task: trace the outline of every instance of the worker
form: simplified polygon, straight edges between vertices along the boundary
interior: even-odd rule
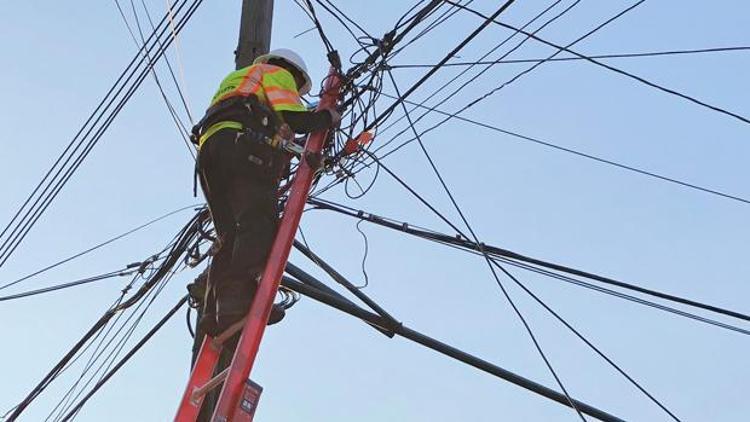
[[[217,234],[212,251],[213,256],[209,271],[207,288],[203,301],[203,315],[199,323],[203,331],[211,335],[218,335],[247,314],[276,232],[279,215],[277,193],[281,179],[289,165],[290,155],[279,147],[279,137],[290,138],[291,132],[303,134],[335,127],[341,120],[340,114],[335,110],[307,111],[300,98],[310,91],[312,84],[305,62],[297,53],[287,49],[277,49],[255,59],[252,65],[232,72],[222,81],[204,117],[192,131],[199,148],[197,168],[201,186],[209,206]],[[268,324],[277,322],[284,316],[283,308],[274,305]]]

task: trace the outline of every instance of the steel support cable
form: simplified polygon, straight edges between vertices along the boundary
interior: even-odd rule
[[[158,282],[168,274],[181,257],[191,243],[196,240],[199,235],[198,228],[206,222],[208,216],[207,211],[203,210],[195,214],[190,220],[178,233],[175,237],[176,241],[170,249],[168,257],[140,288],[127,300],[122,301],[118,300],[116,305],[107,310],[102,316],[43,378],[32,390],[11,412],[7,422],[15,421],[28,406],[35,399],[50,385],[67,365],[95,334],[105,326],[115,315],[139,302]]]
[[[67,409],[102,370],[109,360],[114,360],[113,355],[117,355],[132,335],[146,311],[148,310],[155,299],[161,292],[174,273],[173,270],[169,275],[160,279],[156,285],[139,301],[136,307],[132,309],[127,318],[110,337],[111,333],[125,313],[120,311],[103,336],[77,379],[44,420],[48,421],[57,412],[54,421],[58,420]],[[74,394],[79,385],[108,350],[110,349],[108,355],[79,390],[77,394]],[[114,348],[109,348],[117,338],[122,333],[126,326],[139,311],[141,312],[136,320],[127,330],[124,336],[121,336]],[[126,293],[133,283],[123,290],[123,294],[113,307],[118,307],[122,302]],[[146,309],[141,310],[147,302]],[[79,358],[85,352],[81,351]]]
[[[548,305],[525,285],[519,281],[515,276],[512,279],[516,285],[522,289],[526,293],[536,302],[562,324],[580,340],[620,374],[650,400],[677,422],[681,421],[670,409],[648,391],[637,381],[582,334],[553,309]],[[492,264],[501,270],[506,271],[496,259],[491,259]]]
[[[519,79],[523,76],[528,74],[544,63],[544,61],[535,64],[523,71],[516,74],[513,78],[494,88],[487,93],[470,102],[454,113],[460,114],[492,95],[503,89]],[[584,40],[620,18],[646,1],[640,0],[605,21],[583,35],[577,38],[566,46],[566,49]],[[398,146],[380,157],[382,159],[415,140],[416,136],[402,143]],[[451,118],[447,117],[419,134],[422,135],[441,126]],[[563,51],[561,48],[547,58],[553,58]],[[380,151],[385,145],[389,144],[392,140],[390,140],[375,150],[375,152]],[[526,31],[518,31],[528,36]]]
[[[117,90],[113,97],[107,102],[111,92],[115,90],[120,81],[129,70],[140,55],[139,52],[97,108],[90,118],[79,131],[58,160],[48,172],[5,229],[9,228],[45,182],[49,176],[58,166],[74,143],[78,140],[78,144],[71,152],[57,171],[53,178],[27,211],[22,219],[0,248],[0,267],[4,264],[48,207],[103,134],[148,74],[149,67],[144,68],[139,75],[104,123],[89,141],[82,152],[62,176],[64,169],[104,115],[109,107],[116,101],[116,97],[122,92],[138,70],[138,67],[134,68],[123,84]],[[193,0],[193,2],[179,23],[176,30],[179,32],[204,0]],[[82,138],[78,139],[90,121],[106,101],[107,105],[94,121]],[[166,52],[162,47],[156,54],[156,61]],[[173,39],[171,39],[164,44],[164,48],[168,47]],[[145,61],[145,57],[141,57],[138,66]],[[54,187],[49,191],[55,179],[58,179]],[[176,14],[183,7],[184,3],[176,10]],[[40,201],[44,202],[34,211]],[[163,34],[168,28],[162,29]],[[148,51],[155,46],[154,43]],[[150,41],[154,34],[149,37]]]
[[[552,389],[504,369],[487,361],[467,353],[457,348],[441,342],[404,325],[399,325],[396,329],[396,334],[402,337],[489,374],[509,382],[534,393],[568,407],[571,405],[564,395]],[[284,286],[313,299],[356,317],[373,326],[380,327],[386,327],[388,322],[377,315],[339,298],[285,276],[281,282]],[[574,400],[576,407],[586,414],[602,421],[613,422],[624,422],[620,418],[578,400]]]
[[[73,260],[89,253],[143,229],[152,225],[182,211],[193,208],[194,208],[200,204],[196,204],[177,209],[148,221],[136,227],[87,249],[34,272],[25,276],[8,283],[0,286],[0,291],[17,284],[35,276]]]
[[[126,355],[99,380],[96,384],[65,416],[62,420],[65,421],[71,420],[93,396],[97,392],[149,341],[188,300],[187,294],[171,309],[167,313],[149,332],[145,334],[142,338]]]
[[[330,265],[307,247],[307,246],[295,240],[294,247],[313,262],[330,276],[335,281],[344,287],[375,312],[384,319],[388,321],[391,327],[400,324],[392,315],[380,306],[367,295],[344,277]]]
[[[486,123],[460,116],[456,113],[450,113],[434,107],[426,106],[408,100],[404,103],[415,105],[444,116],[452,118],[497,132],[522,140],[530,142],[601,163],[612,166],[631,172],[639,174],[686,188],[743,203],[750,204],[750,199],[692,183],[630,165],[625,164],[570,148],[564,147],[541,139],[505,129]],[[385,97],[395,99],[399,97],[384,93],[380,93]],[[432,130],[428,130],[421,132],[422,135]],[[391,155],[390,151],[387,155]]]
[[[713,105],[689,95],[650,81],[642,77],[607,64],[577,52],[569,49],[570,45],[564,47],[548,41],[533,35],[534,39],[546,45],[569,53],[604,68],[635,80],[646,85],[661,91],[678,97],[703,107],[734,118],[746,124],[750,124],[749,118],[721,107]],[[447,2],[455,5],[481,18],[487,18],[484,14],[462,5],[460,5],[450,0],[446,0]],[[493,23],[510,30],[518,30],[511,25],[493,19]]]
[[[144,304],[146,299],[154,293],[159,294],[167,281],[173,274],[172,267],[177,263],[177,259],[186,249],[180,246],[181,242],[175,242],[171,250],[172,254],[170,260],[164,262],[158,271],[154,272],[139,290],[134,297],[127,301],[123,301],[125,293],[129,290],[133,282],[124,290],[122,295],[110,309],[116,316],[115,320],[101,339],[79,378],[71,387],[52,412],[65,403],[65,407],[70,401],[71,395],[86,374],[106,351],[114,339],[114,337],[105,343],[110,333],[124,314],[122,311],[138,303],[134,312],[138,312]],[[178,234],[178,238],[188,239],[194,236],[195,228],[194,220]],[[98,369],[86,384],[87,387],[101,369],[103,364]],[[121,325],[114,335],[116,337],[125,326]],[[127,324],[135,313],[131,313],[127,320],[122,324]],[[58,376],[63,371],[59,371],[49,382]],[[156,289],[151,288],[161,283]],[[111,320],[111,315],[106,324]]]
[[[534,293],[522,283],[516,283],[521,288],[546,310],[551,314],[576,336],[625,378],[648,398],[672,417],[676,421],[681,420],[662,403],[649,392],[637,381],[628,374],[622,368],[591,342],[554,310],[545,303]],[[425,237],[426,240],[430,240],[451,247],[481,255],[481,253],[475,250],[468,249]],[[500,266],[496,259],[492,259],[493,265]],[[384,321],[389,321],[389,318],[381,315]],[[368,219],[360,219],[360,222],[369,221]],[[510,260],[509,264],[514,265]]]
[[[745,321],[750,321],[750,315],[732,310],[652,289],[582,270],[517,253],[494,245],[484,244],[484,250],[495,257],[506,259],[510,262],[524,263],[531,266],[521,268],[532,270],[539,267],[583,278],[668,301],[739,319]],[[478,244],[459,235],[452,235],[414,226],[410,223],[394,220],[319,198],[311,198],[307,201],[316,208],[328,210],[357,219],[364,220],[377,225],[425,239],[477,252],[479,248]],[[750,331],[740,329],[736,327],[719,325],[749,335]],[[540,273],[551,277],[555,273],[551,273]],[[713,320],[707,320],[711,323],[719,323]],[[595,286],[587,283],[584,287]],[[568,279],[579,282],[577,279]],[[615,292],[608,289],[606,292]]]
[[[484,74],[495,66],[495,63],[490,63],[484,67],[481,71],[474,75],[431,107],[438,107],[453,98],[459,92],[467,86],[477,80]],[[427,97],[418,103],[422,106],[471,70],[475,66],[469,66],[461,71],[447,82],[443,84],[434,91]],[[570,4],[563,10],[545,22],[532,32],[536,34],[565,15],[582,1],[578,0]],[[482,55],[479,60],[485,59],[521,33],[520,31],[515,31]],[[525,23],[521,28],[524,29],[530,26],[552,9],[559,4],[562,0],[557,0],[538,13],[530,20]],[[527,36],[500,56],[498,60],[503,60],[523,46],[530,38]],[[403,134],[409,130],[410,126],[408,125],[386,142],[378,147],[375,152],[379,151],[397,139]],[[381,130],[377,130],[380,136],[401,121],[406,118],[405,114],[391,123]],[[431,112],[427,111],[419,116],[413,123],[417,123]],[[414,106],[411,111],[412,112],[418,108],[418,106]]]
[[[90,115],[65,149],[35,188],[6,226],[0,234],[0,239],[4,236],[7,231],[12,225],[46,180],[75,142],[102,107],[109,97],[116,89],[119,84],[130,70],[138,59],[141,52],[140,50],[133,58],[120,75]],[[175,0],[183,2],[177,11],[183,7],[187,0]],[[166,15],[160,23],[159,26],[165,23],[166,19]],[[152,37],[156,32],[155,30]]]
[[[664,57],[686,55],[727,52],[746,51],[750,50],[750,46],[735,46],[733,47],[719,47],[695,49],[670,50],[633,53],[616,53],[610,54],[588,55],[585,57],[558,57],[550,59],[543,58],[513,59],[486,61],[460,62],[453,62],[444,64],[443,67],[457,67],[477,65],[500,64],[512,64],[535,63],[546,61],[549,62],[561,62],[578,61],[590,59],[608,59],[631,58],[656,57]],[[429,68],[434,67],[434,64],[413,64],[405,64],[389,65],[389,69],[406,69]]]
[[[532,342],[554,379],[565,395],[570,404],[582,421],[586,421],[585,417],[575,404],[561,379],[552,365],[526,318],[515,303],[506,288],[501,281],[480,241],[461,208],[458,204],[433,160],[424,145],[417,131],[411,118],[410,113],[405,104],[401,101],[402,106],[410,127],[417,138],[418,143],[426,158],[453,206],[474,240],[480,246],[480,250],[483,255],[496,282],[506,299],[525,328]],[[517,284],[521,284],[519,280],[502,266],[498,265],[498,268],[509,278]],[[388,72],[394,88],[398,96],[402,97],[400,90],[390,70]],[[465,237],[464,233],[458,231]]]

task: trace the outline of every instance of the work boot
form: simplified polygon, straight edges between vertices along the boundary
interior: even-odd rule
[[[243,313],[232,314],[228,313],[227,314],[219,313],[216,322],[216,328],[218,332],[217,334],[222,332],[227,329],[233,324],[246,316],[249,310],[249,306]],[[267,325],[273,325],[283,320],[285,316],[285,308],[279,304],[274,304],[272,307]]]
[[[267,325],[273,325],[281,321],[285,316],[285,308],[280,304],[274,304],[272,307]]]

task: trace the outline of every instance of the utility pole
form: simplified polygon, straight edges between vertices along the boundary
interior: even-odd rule
[[[270,49],[274,0],[242,0],[242,7],[238,44],[234,52],[235,58],[235,68],[240,69],[251,65],[258,56],[268,53]],[[213,412],[215,403],[218,398],[218,391],[204,394],[206,400],[187,400],[184,397],[174,421],[209,421]],[[203,371],[202,378],[209,378],[231,365],[238,339],[227,339],[224,347],[219,347],[215,352],[216,356],[206,359],[210,362],[206,368],[194,367],[194,370]],[[193,364],[196,365],[200,350],[203,350],[205,334],[201,329],[197,329],[193,351]],[[196,321],[197,328],[203,310],[199,308]],[[191,382],[197,383],[206,381],[202,379],[193,380],[195,374],[191,374]],[[189,385],[188,390],[192,393],[196,385]]]
[[[268,52],[270,48],[274,0],[242,0],[242,10],[238,45],[235,51],[235,60],[236,70],[250,65],[254,60],[257,57]]]

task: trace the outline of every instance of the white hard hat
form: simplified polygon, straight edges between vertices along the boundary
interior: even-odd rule
[[[308,72],[306,64],[300,55],[290,49],[280,48],[271,51],[264,55],[259,56],[254,60],[254,64],[266,63],[271,59],[281,59],[293,66],[301,73],[305,80],[305,84],[301,87],[299,87],[299,91],[300,95],[305,95],[311,90],[312,82]]]

